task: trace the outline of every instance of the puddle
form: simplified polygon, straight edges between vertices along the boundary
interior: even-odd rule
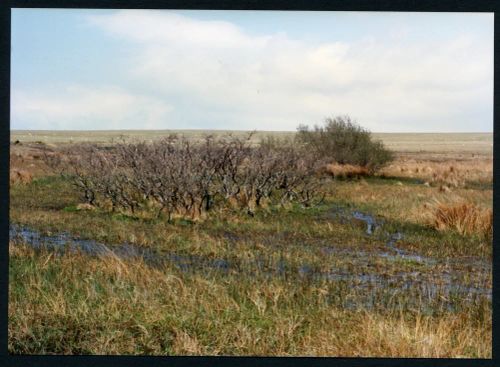
[[[189,255],[173,253],[160,253],[150,249],[127,243],[108,246],[95,241],[77,238],[67,233],[62,233],[55,235],[42,235],[38,232],[29,228],[10,225],[9,230],[9,237],[14,243],[21,242],[29,245],[36,250],[47,249],[61,254],[65,252],[78,252],[93,256],[105,256],[112,255],[122,259],[141,258],[147,265],[155,267],[163,267],[167,261],[182,271],[215,271],[222,274],[239,274],[246,276],[254,276],[257,272],[270,278],[277,277],[291,277],[297,281],[306,280],[317,280],[348,283],[349,287],[367,291],[367,295],[375,289],[389,289],[395,293],[407,293],[422,295],[430,299],[440,296],[448,297],[453,294],[459,294],[462,299],[472,299],[474,295],[485,296],[491,300],[491,289],[460,284],[449,274],[439,274],[431,276],[416,271],[389,275],[345,273],[335,269],[325,272],[318,271],[315,267],[309,264],[303,264],[293,267],[282,258],[276,260],[260,257],[254,261],[246,261],[208,258],[200,255]],[[414,260],[420,262],[428,262],[432,260],[418,255],[409,254],[399,249],[395,245],[397,241],[403,238],[402,233],[396,233],[389,236],[387,247],[397,254],[375,253],[379,256],[390,258],[400,258]],[[319,250],[328,253],[343,254],[358,257],[368,262],[373,254],[345,249],[336,249],[332,247],[320,247]],[[378,224],[371,216],[357,212],[356,217],[370,223],[369,231],[372,232]]]
[[[367,226],[366,232],[368,235],[372,235],[375,229],[381,225],[374,219],[374,217],[368,214],[357,211],[353,211],[351,215],[352,215],[352,218],[365,222]]]
[[[403,259],[404,260],[414,261],[426,265],[435,265],[438,260],[429,257],[409,252],[397,247],[397,242],[404,239],[404,234],[398,231],[393,233],[383,232],[378,234],[377,239],[384,241],[386,246],[392,253],[384,252],[375,252],[370,256],[378,256],[393,260]],[[342,223],[349,223],[354,220],[363,221],[366,225],[366,235],[373,236],[378,229],[382,229],[384,224],[384,220],[375,218],[375,216],[359,211],[349,211],[340,207],[335,207],[328,213]],[[450,259],[448,264],[457,263],[466,264],[486,270],[491,269],[491,265],[479,258],[475,259]],[[337,251],[326,247],[322,250],[327,254]]]

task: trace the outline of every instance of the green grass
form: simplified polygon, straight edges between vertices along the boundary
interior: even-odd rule
[[[492,242],[479,236],[463,236],[451,230],[440,232],[431,227],[422,216],[425,203],[438,194],[435,188],[423,186],[412,179],[390,178],[372,178],[356,181],[331,181],[325,203],[318,207],[306,209],[297,206],[261,209],[253,217],[234,209],[222,209],[203,221],[176,218],[173,222],[127,213],[112,213],[101,210],[76,210],[81,199],[73,186],[65,179],[53,176],[39,178],[27,185],[12,185],[10,215],[11,222],[31,227],[45,233],[66,232],[112,245],[127,242],[163,253],[198,256],[205,259],[224,259],[235,266],[226,272],[201,267],[182,271],[173,264],[157,270],[141,262],[73,255],[56,256],[49,253],[36,253],[20,244],[12,244],[9,279],[9,349],[10,353],[118,354],[303,355],[368,356],[491,357],[491,301],[482,295],[467,299],[458,294],[445,292],[442,280],[448,274],[465,286],[491,288],[491,273],[465,261],[470,258],[491,262]],[[304,265],[318,272],[371,276],[383,279],[385,286],[361,287],[358,280],[331,281],[299,274]],[[367,236],[365,223],[335,217],[335,207],[349,212],[358,210],[375,215],[385,225],[372,236]],[[397,247],[408,252],[434,258],[432,263],[379,254],[389,252],[383,231],[404,233],[405,238],[397,242]],[[393,281],[402,273],[416,273],[419,280],[436,285],[436,296],[429,297],[427,288],[414,287],[404,291],[393,291],[405,281]],[[452,193],[484,206],[491,205],[491,191],[462,189]],[[281,262],[285,262],[284,275],[273,275]]]
[[[435,311],[444,307],[440,297],[430,306],[420,307],[412,295],[395,299],[387,289],[379,288],[369,292],[376,309],[348,309],[349,302],[366,296],[367,292],[343,283],[293,281],[281,278],[268,278],[259,273],[249,278],[236,275],[184,273],[172,267],[156,271],[139,262],[124,263],[118,260],[86,258],[78,255],[54,257],[47,253],[34,254],[32,250],[17,245],[11,249],[10,276],[9,352],[13,353],[60,354],[143,354],[188,355],[197,354],[220,355],[330,355],[446,356],[488,357],[491,326],[488,316],[482,321],[471,314],[491,315],[491,305],[483,302],[473,305],[456,300],[459,309],[453,313]],[[423,340],[428,335],[441,334],[442,339],[413,343],[407,339],[410,333]],[[388,328],[396,335],[377,335],[381,326]],[[362,324],[364,332],[356,332]]]
[[[409,207],[409,203],[399,203],[398,201],[353,203],[348,197],[341,200],[334,196],[327,198],[326,202],[319,207],[304,209],[297,206],[286,209],[264,209],[257,212],[255,217],[250,217],[243,212],[232,210],[221,211],[204,221],[196,222],[186,219],[179,218],[170,224],[155,218],[141,218],[128,214],[107,212],[102,210],[78,210],[79,195],[67,180],[59,178],[43,178],[25,186],[13,186],[11,194],[11,221],[26,224],[40,230],[65,231],[112,244],[126,242],[135,237],[142,240],[140,244],[158,247],[168,247],[170,237],[182,236],[193,240],[193,235],[202,239],[216,237],[219,232],[223,231],[258,240],[267,239],[277,235],[284,238],[285,243],[303,242],[318,243],[329,241],[341,247],[347,242],[352,246],[360,246],[359,242],[374,242],[376,247],[382,245],[372,238],[365,238],[363,224],[346,226],[327,215],[332,208],[343,206],[349,211],[356,210],[374,214],[385,221],[385,229],[391,232],[402,231],[405,235],[402,246],[425,255],[441,257],[478,256],[491,257],[491,247],[483,238],[476,236],[462,236],[452,231],[440,232],[423,223],[404,220],[394,212],[400,212]],[[366,181],[371,189],[390,195],[393,180],[373,178]],[[352,187],[353,182],[345,181],[331,182],[336,191],[342,192]],[[414,196],[405,198],[408,202],[419,199]]]

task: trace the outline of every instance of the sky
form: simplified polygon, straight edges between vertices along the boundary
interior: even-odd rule
[[[203,129],[293,131],[301,124],[321,124],[327,116],[348,115],[364,127],[374,132],[492,132],[493,125],[493,13],[311,12],[251,11],[31,9],[12,9],[11,74],[11,129],[46,130]]]

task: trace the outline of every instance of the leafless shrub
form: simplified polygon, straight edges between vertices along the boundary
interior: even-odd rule
[[[175,215],[197,218],[209,212],[215,207],[235,203],[251,214],[265,202],[275,205],[282,205],[288,202],[297,202],[305,206],[314,205],[321,200],[319,193],[321,181],[316,174],[321,163],[292,142],[266,141],[255,147],[250,145],[251,134],[245,138],[227,136],[217,139],[207,135],[202,142],[193,142],[186,138],[173,135],[152,143],[133,143],[119,142],[109,147],[87,144],[74,145],[56,155],[44,156],[48,165],[70,179],[82,194],[85,203],[114,211],[118,210],[134,214],[140,209],[153,212],[157,216],[165,214],[169,221]]]

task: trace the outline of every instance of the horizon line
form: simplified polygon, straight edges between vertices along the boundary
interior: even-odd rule
[[[47,129],[10,129],[10,133],[19,131],[28,132],[132,132],[151,131],[149,132],[158,131],[197,131],[201,132],[205,131],[226,132],[260,132],[283,133],[296,133],[296,130],[264,130],[252,129],[248,130],[236,129],[84,129],[55,129],[51,130]],[[389,131],[370,131],[371,133],[378,134],[431,134],[491,134],[495,131]]]

